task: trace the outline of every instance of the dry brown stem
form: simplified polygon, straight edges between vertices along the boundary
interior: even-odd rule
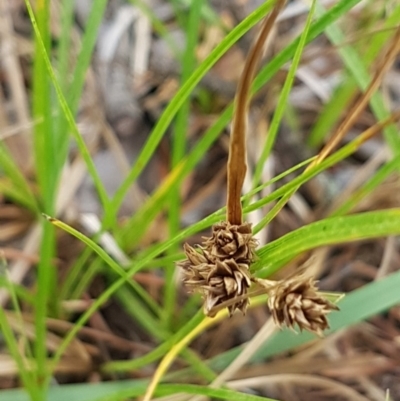
[[[267,17],[264,22],[257,40],[249,52],[240,81],[239,80],[234,106],[234,113],[231,136],[227,176],[227,221],[235,225],[240,225],[242,222],[241,192],[247,168],[246,163],[246,146],[245,141],[247,125],[247,116],[250,99],[250,93],[251,83],[263,51],[264,44],[268,37],[279,13],[285,4],[285,0],[277,0],[275,7]]]
[[[347,132],[352,127],[363,111],[374,93],[380,84],[385,74],[394,61],[400,50],[400,27],[398,27],[387,50],[378,61],[376,67],[376,71],[368,87],[365,91],[354,104],[345,118],[338,128],[336,132],[320,152],[315,160],[310,165],[308,169],[322,162],[339,143]]]

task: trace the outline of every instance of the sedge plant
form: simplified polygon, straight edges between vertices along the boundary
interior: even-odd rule
[[[220,58],[245,34],[264,18],[272,24],[284,2],[268,0],[230,31],[202,62],[196,65],[194,46],[200,39],[201,23],[217,23],[206,1],[199,1],[189,11],[188,24],[184,19],[186,2],[175,1],[174,6],[188,39],[184,56],[174,52],[183,65],[180,87],[155,125],[137,159],[114,196],[110,198],[94,165],[92,151],[82,138],[77,125],[77,112],[97,35],[107,1],[94,0],[77,54],[69,33],[73,24],[72,1],[60,1],[63,19],[54,61],[51,49],[50,2],[45,0],[31,3],[26,0],[25,5],[32,23],[35,45],[33,56],[32,103],[33,134],[32,163],[35,174],[34,183],[22,172],[6,144],[0,146],[1,194],[10,201],[34,214],[37,227],[37,253],[40,257],[35,272],[35,286],[28,290],[10,278],[13,266],[7,264],[1,282],[9,297],[9,311],[0,312],[0,326],[9,353],[15,361],[23,390],[0,390],[1,400],[121,400],[143,396],[148,397],[184,394],[229,400],[268,400],[261,397],[214,385],[220,371],[230,366],[241,353],[237,347],[206,362],[190,348],[191,342],[211,327],[225,322],[232,313],[268,304],[278,324],[300,325],[299,316],[280,302],[291,290],[321,296],[311,281],[273,283],[270,277],[304,253],[325,246],[400,234],[400,208],[353,213],[353,209],[387,178],[398,173],[400,145],[396,124],[400,114],[389,110],[379,89],[383,77],[392,64],[400,46],[398,23],[400,6],[394,6],[382,32],[374,37],[363,52],[355,43],[344,43],[338,19],[347,15],[361,0],[340,0],[327,11],[315,1],[311,2],[308,17],[300,34],[262,67],[252,82],[265,37],[256,45],[255,58],[245,74],[234,105],[230,104],[190,150],[185,138],[192,94],[199,82]],[[273,150],[302,54],[307,45],[324,32],[338,52],[347,68],[344,79],[322,111],[307,140],[314,149],[324,141],[322,151],[266,182],[262,182],[263,165]],[[114,296],[157,346],[133,360],[107,362],[100,367],[104,374],[128,374],[159,363],[153,377],[145,380],[117,380],[111,383],[81,384],[54,387],[49,385],[79,339],[78,335],[93,314]],[[352,155],[364,143],[382,132],[392,155],[367,181],[328,215],[257,248],[252,236],[272,221],[302,184]],[[232,119],[233,124],[228,166],[228,205],[183,229],[180,225],[182,203],[179,188]],[[70,164],[67,150],[72,139],[77,145],[78,153],[95,185],[102,208],[101,227],[96,236],[90,238],[62,220],[66,205],[58,199]],[[352,292],[339,302],[340,312],[323,315],[322,326],[309,326],[311,332],[331,333],[364,320],[399,303],[400,274],[394,274]],[[246,119],[250,96],[265,86],[288,61],[290,66],[279,96],[258,164],[254,167],[252,187],[249,193],[241,194],[245,170]],[[126,195],[152,157],[171,123],[174,131],[170,172],[161,184],[122,225],[118,220],[118,212]],[[205,271],[214,285],[224,285],[223,297],[208,283],[200,283],[206,301],[204,314],[198,297],[189,298],[183,306],[178,306],[175,262],[189,270],[180,247],[193,236],[213,226],[215,235],[205,245],[206,257],[186,246],[186,257],[197,265],[218,262],[218,269]],[[57,349],[50,349],[48,325],[51,320],[69,318],[62,309],[63,302],[81,297],[97,273],[107,277],[107,287],[84,311],[64,335],[58,335]],[[85,251],[73,262],[64,282],[60,283],[55,263],[58,228],[85,244]],[[260,344],[249,362],[258,361],[303,344],[313,338],[310,332],[295,336],[284,329]],[[163,270],[166,281],[162,300],[158,303],[135,278],[136,274],[156,268]],[[153,245],[140,247],[153,220],[168,211],[169,236]],[[342,139],[369,104],[376,119],[372,126],[343,146]],[[99,243],[104,233],[110,234],[128,259],[123,261],[113,258]],[[185,362],[189,375],[205,385],[182,383],[185,371],[169,372],[169,367],[178,357]],[[269,205],[273,208],[251,229],[244,221],[247,214]],[[338,294],[324,294],[316,303],[328,313],[340,298]],[[198,277],[193,271],[184,279],[192,289],[199,286]],[[245,245],[245,249],[230,250],[228,236]],[[349,114],[343,118],[336,109],[338,104],[349,105]],[[168,37],[168,28],[156,19],[157,32]],[[282,185],[265,196],[262,191],[275,182]],[[34,336],[29,336],[26,327],[33,320]],[[227,271],[233,272],[233,280],[224,280]],[[14,316],[21,330],[12,325]]]

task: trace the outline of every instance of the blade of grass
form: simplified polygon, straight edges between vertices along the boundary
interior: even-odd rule
[[[61,29],[60,36],[58,40],[57,55],[57,75],[62,92],[66,94],[70,83],[69,74],[70,53],[71,41],[71,32],[73,28],[74,16],[74,3],[67,0],[62,0],[60,6],[61,7],[60,14],[60,19]],[[57,113],[58,118],[61,114],[61,110],[59,110],[59,114]],[[59,124],[55,123],[57,128]]]
[[[318,146],[340,116],[345,106],[348,105],[353,95],[355,94],[357,86],[354,76],[349,76],[346,81],[337,88],[331,99],[324,108],[312,130],[308,138],[308,144],[314,147]],[[384,22],[382,31],[378,32],[372,37],[368,48],[363,55],[358,61],[363,63],[367,67],[373,62],[382,48],[389,39],[391,33],[391,28],[396,27],[400,18],[400,5],[398,5],[387,18]],[[340,37],[336,39],[339,41]]]
[[[257,254],[259,258],[252,266],[252,270],[263,277],[268,277],[296,256],[306,251],[317,247],[360,240],[400,234],[400,209],[389,209],[387,210],[361,213],[353,215],[328,218],[302,227],[283,236],[258,249]]]
[[[34,199],[35,198],[28,198],[25,193],[21,192],[19,187],[14,184],[16,183],[9,179],[6,175],[0,178],[0,193],[4,195],[8,200],[11,200],[20,205],[25,207],[35,213],[37,213],[39,209]],[[33,200],[33,202],[30,201]]]
[[[75,299],[71,294],[73,293],[80,280],[80,275],[88,261],[93,252],[90,248],[86,248],[79,256],[70,269],[69,269],[66,277],[61,284],[60,295],[60,300]]]
[[[64,74],[60,83],[60,93],[67,93],[67,103],[73,117],[77,112],[87,70],[89,66],[98,34],[98,32],[107,4],[107,0],[97,0],[93,1],[89,15],[87,19],[83,36],[80,50],[75,67],[72,73],[72,82],[68,83],[69,42],[70,32],[73,19],[73,6],[69,0],[65,0],[63,3],[64,14],[62,18],[63,25],[59,53],[59,75]],[[57,126],[57,145],[56,150],[58,154],[59,167],[60,172],[66,160],[68,152],[69,136],[67,131],[68,125],[68,119],[61,101],[59,103],[61,110],[57,113],[59,117]]]
[[[71,33],[73,29],[74,15],[74,3],[68,0],[62,0],[60,5],[61,9],[60,14],[61,33],[58,41],[57,54],[57,76],[62,92],[67,94],[70,83]],[[58,150],[58,174],[59,174],[66,161],[69,135],[67,131],[67,124],[59,102],[57,102],[55,106],[56,111],[54,121],[54,127],[56,146]]]
[[[85,291],[87,289],[97,273],[101,272],[102,260],[98,258],[96,258],[88,264],[88,267],[85,263],[85,268],[83,271],[79,270],[77,279],[76,284],[73,288],[68,299],[80,299]],[[90,248],[86,248],[83,254],[85,254],[86,249],[91,257],[93,253]]]
[[[98,245],[88,237],[71,227],[57,219],[44,215],[45,218],[53,225],[65,231],[78,239],[89,247],[100,256],[103,261],[119,276],[131,286],[135,293],[139,295],[145,302],[151,310],[155,311],[159,315],[161,314],[161,310],[155,302],[145,290],[131,278],[131,276]],[[137,307],[137,314],[141,313],[146,314],[144,310],[140,311]],[[156,324],[153,318],[153,324]]]
[[[36,19],[30,4],[28,0],[24,0],[35,34],[35,38],[37,38],[38,48],[38,52],[40,53],[46,68],[48,76],[54,87],[63,112],[82,156],[87,166],[89,172],[93,180],[101,201],[103,207],[106,211],[108,208],[108,196],[99,177],[92,159],[88,150],[79,132],[70,109],[59,85],[49,59],[47,51],[42,39],[40,31],[37,25]],[[53,153],[49,153],[53,159],[54,157]]]
[[[40,401],[40,395],[37,386],[35,374],[32,370],[32,366],[29,366],[27,359],[21,354],[18,342],[8,321],[6,313],[1,307],[0,310],[0,326],[2,335],[7,345],[7,347],[15,362],[18,368],[18,371],[23,384],[33,401]],[[1,261],[0,269],[2,270],[1,274],[4,279],[4,284],[10,295],[12,304],[20,323],[21,327],[23,327],[23,322],[20,311],[19,305],[13,283],[10,280],[6,269],[5,260]],[[28,346],[28,357],[31,356],[30,360],[33,361],[32,355]]]
[[[14,161],[5,147],[4,144],[0,143],[0,165],[2,169],[5,176],[9,178],[9,179],[13,185],[9,186],[12,191],[18,198],[19,202],[26,206],[29,209],[34,212],[38,212],[39,208],[35,197],[26,179]]]
[[[351,73],[357,84],[361,90],[365,90],[371,81],[371,77],[369,75],[365,66],[365,63],[358,54],[354,47],[350,46],[341,46],[339,45],[345,41],[344,35],[336,24],[333,23],[326,28],[326,33],[328,37],[335,45],[339,46],[338,51],[342,58],[346,66]],[[386,118],[389,114],[389,110],[386,108],[384,100],[382,96],[378,91],[371,97],[370,104],[372,109],[378,121]],[[385,138],[393,152],[397,155],[400,150],[400,139],[397,130],[395,126],[389,126],[384,131]],[[317,15],[322,15],[325,11],[322,5],[318,4],[316,11]]]
[[[88,69],[98,35],[99,28],[107,5],[107,0],[95,0],[92,5],[90,13],[87,20],[81,45],[81,50],[78,57],[75,68],[72,74],[73,78],[69,92],[68,97],[71,111],[73,115],[76,114],[78,108],[87,69]]]
[[[36,178],[39,185],[39,196],[42,210],[53,214],[55,205],[56,163],[53,151],[54,145],[54,138],[52,134],[51,115],[51,105],[50,84],[46,70],[46,63],[40,52],[48,53],[50,48],[50,4],[48,0],[37,1],[36,7],[37,23],[36,27],[33,73],[32,108],[33,119],[38,122],[34,125],[34,139],[33,143],[36,174]],[[43,222],[43,231],[39,254],[40,258],[37,270],[37,278],[35,304],[35,338],[34,345],[36,365],[34,371],[36,375],[36,388],[41,400],[45,398],[47,390],[46,382],[49,375],[47,364],[46,334],[47,330],[45,320],[49,311],[49,300],[56,287],[56,271],[52,265],[55,249],[55,236],[53,228]],[[53,302],[53,310],[57,308],[57,302]]]
[[[277,401],[277,400],[265,397],[258,396],[245,393],[240,393],[232,390],[222,389],[214,389],[207,387],[195,385],[183,384],[164,384],[159,386],[158,390],[156,390],[155,395],[159,396],[163,396],[181,393],[200,395],[213,398],[226,400],[245,401]],[[123,395],[122,393],[120,400],[123,400],[127,393],[126,391]]]
[[[162,22],[157,17],[151,8],[142,0],[129,0],[129,3],[136,6],[150,21],[152,26],[156,33],[165,40],[177,60],[181,60],[181,51],[177,46],[174,40],[171,36],[168,30]]]
[[[121,401],[133,398],[138,399],[145,391],[147,384],[146,380],[128,380],[122,381],[82,384],[56,386],[51,388],[47,401],[68,401],[72,400],[77,401]],[[219,389],[210,389],[206,387],[197,385],[177,384],[161,384],[155,395],[162,396],[171,395],[179,393],[194,394],[199,394],[216,399],[242,401],[278,401],[272,399],[238,392],[233,390]],[[7,390],[0,392],[3,401],[28,401],[26,395],[20,390]]]
[[[265,144],[262,150],[253,175],[253,181],[252,185],[254,189],[259,184],[264,166],[265,163],[271,152],[276,139],[281,121],[285,111],[288,99],[301,58],[304,48],[306,44],[306,40],[310,30],[316,4],[316,0],[313,0],[305,24],[303,31],[300,37],[294,54],[292,63],[279,96],[278,102],[271,122],[269,128]]]
[[[369,180],[360,188],[354,192],[352,194],[348,199],[331,214],[331,217],[342,215],[348,213],[352,209],[363,199],[370,193],[376,189],[381,183],[393,173],[397,170],[400,162],[400,157],[396,157],[385,164],[375,173],[373,177]]]
[[[141,306],[138,300],[126,286],[122,286],[116,293],[115,296],[118,301],[130,315],[134,316],[136,321],[154,338],[160,341],[168,337],[168,332],[160,322],[155,320],[154,317]],[[137,311],[140,310],[140,313]]]
[[[388,118],[376,124],[368,129],[358,136],[358,137],[318,164],[315,164],[315,159],[312,163],[304,172],[301,176],[295,178],[290,182],[284,185],[269,195],[247,207],[245,212],[249,212],[257,209],[258,207],[263,206],[273,200],[283,197],[279,205],[271,210],[261,222],[257,225],[257,229],[271,221],[289,198],[301,185],[320,172],[344,159],[353,153],[366,141],[381,131],[383,127],[384,127],[400,118],[400,109]]]
[[[182,67],[181,86],[187,81],[195,68],[196,62],[196,46],[197,44],[201,19],[201,10],[204,3],[203,0],[198,0],[190,7],[189,16],[186,22],[186,46],[182,60]],[[174,132],[172,145],[171,166],[172,170],[182,160],[186,152],[186,138],[188,127],[188,121],[190,113],[191,97],[189,96],[185,100],[177,114],[174,128]],[[175,264],[170,264],[165,270],[164,305],[164,312],[162,315],[162,323],[169,331],[172,327],[172,320],[175,309],[176,297],[176,273]],[[171,189],[168,220],[169,232],[169,236],[173,238],[179,230],[180,226],[181,203],[180,188],[177,186]],[[177,246],[171,248],[168,252],[173,253],[178,251]]]
[[[49,26],[50,14],[49,0],[42,0],[38,2],[36,11],[37,19],[37,23],[36,28],[39,35],[35,37],[35,46],[33,72],[32,109],[33,119],[37,122],[34,125],[34,152],[36,173],[36,177],[40,191],[39,195],[42,206],[48,213],[52,212],[52,201],[55,181],[54,170],[51,170],[53,155],[52,151],[53,147],[53,140],[51,122],[50,118],[51,113],[50,94],[50,85],[46,71],[45,61],[41,56],[41,49],[48,54],[50,47],[50,37]]]

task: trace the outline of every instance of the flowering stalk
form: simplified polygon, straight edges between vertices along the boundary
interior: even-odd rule
[[[234,104],[234,110],[227,171],[227,221],[232,224],[237,225],[242,224],[242,216],[241,193],[247,168],[246,163],[246,142],[247,118],[250,99],[250,91],[255,72],[262,55],[264,45],[271,31],[276,19],[285,3],[285,0],[278,0],[270,14],[265,19],[258,37],[255,43],[250,50],[239,82]]]
[[[228,161],[227,186],[227,221],[214,225],[212,229],[212,237],[204,239],[203,244],[196,249],[187,244],[183,245],[187,259],[178,264],[184,271],[184,282],[191,291],[202,293],[204,300],[204,312],[209,316],[214,316],[219,305],[226,303],[230,314],[238,309],[245,313],[249,302],[247,292],[251,285],[252,280],[250,268],[255,256],[255,250],[257,243],[252,234],[251,224],[243,222],[241,199],[241,192],[246,172],[246,142],[247,116],[250,98],[250,90],[252,81],[262,53],[264,44],[286,0],[277,0],[274,8],[264,21],[259,35],[247,58],[238,86],[235,104]]]

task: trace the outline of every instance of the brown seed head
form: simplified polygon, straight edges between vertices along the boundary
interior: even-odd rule
[[[254,254],[257,242],[252,235],[251,224],[247,223],[244,223],[240,225],[233,225],[228,222],[222,222],[213,226],[213,230],[212,237],[205,240],[204,243],[205,249],[213,258],[222,260],[227,259],[234,259],[239,262],[251,264],[254,259]]]
[[[339,309],[337,306],[324,298],[317,292],[316,281],[312,278],[308,278],[302,275],[276,282],[269,290],[269,294],[268,305],[274,320],[278,326],[285,325],[293,329],[296,325],[302,330],[304,329],[321,336],[324,330],[329,328],[327,315],[330,311]]]
[[[249,301],[243,298],[251,284],[251,278],[249,266],[254,257],[256,242],[252,237],[250,224],[244,224],[240,226],[234,226],[227,223],[221,223],[213,227],[213,236],[205,239],[199,251],[185,243],[184,248],[187,259],[177,264],[184,270],[184,283],[191,291],[202,293],[204,300],[204,312],[209,316],[215,316],[214,308],[224,302],[232,301],[228,308],[230,315],[237,309],[245,313]],[[236,303],[234,299],[238,297],[242,297]]]

